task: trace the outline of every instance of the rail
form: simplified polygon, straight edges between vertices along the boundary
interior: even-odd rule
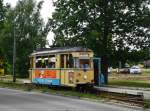
[[[143,93],[138,91],[130,90],[120,89],[122,90],[115,88],[114,90],[112,87],[112,89],[108,87],[94,87],[94,89],[98,91],[102,97],[103,97],[116,100],[121,101],[127,102],[133,104],[140,105],[138,106],[143,106],[144,104],[144,97]]]

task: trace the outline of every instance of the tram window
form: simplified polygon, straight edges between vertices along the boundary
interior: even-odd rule
[[[68,65],[66,65],[68,69],[69,68],[73,68],[73,58],[72,54],[71,54],[67,55],[67,57],[66,64]]]
[[[74,66],[74,62],[72,54],[70,54],[69,57],[70,68],[73,68]]]
[[[63,68],[64,68],[64,54],[62,54],[60,58],[61,59],[60,62],[60,67]]]
[[[36,68],[41,68],[42,60],[42,58],[40,57],[36,57]]]
[[[43,68],[48,68],[48,56],[47,56],[43,57],[44,64],[43,62]]]
[[[73,68],[73,64],[74,66],[73,62],[73,58],[72,54],[62,54],[60,60],[61,58],[60,63],[60,67],[63,68]]]
[[[48,68],[55,68],[56,60],[55,56],[53,55],[51,56],[49,56],[48,61]]]
[[[74,66],[75,68],[79,68],[79,58],[75,57],[74,60]]]
[[[88,59],[81,59],[79,60],[80,64],[80,68],[90,68],[90,60]]]
[[[36,68],[48,68],[48,56],[42,56],[44,57],[39,56],[41,57],[36,57]]]
[[[47,68],[48,66],[48,56],[43,56],[41,60],[41,68]]]

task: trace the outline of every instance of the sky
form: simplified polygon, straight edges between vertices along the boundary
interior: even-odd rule
[[[41,15],[43,18],[45,22],[45,24],[48,20],[48,18],[52,16],[52,12],[54,11],[54,8],[52,4],[52,0],[43,0],[44,1],[43,6],[41,11]],[[52,43],[52,41],[54,37],[54,34],[51,32],[50,31],[47,37],[47,41],[48,39],[50,46]],[[4,4],[9,3],[10,3],[13,8],[16,4],[18,0],[4,0]],[[38,2],[42,0],[37,0],[36,0]]]

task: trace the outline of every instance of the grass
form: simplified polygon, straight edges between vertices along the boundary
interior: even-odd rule
[[[111,80],[113,81],[109,81],[109,85],[123,86],[133,87],[137,87],[150,88],[150,81],[136,81],[122,80]]]
[[[144,108],[149,109],[150,107],[150,100],[145,100],[144,103]]]
[[[150,88],[150,73],[149,71],[147,72],[145,71],[141,74],[120,74],[114,73],[109,75],[109,85],[121,86],[134,87],[139,87]]]

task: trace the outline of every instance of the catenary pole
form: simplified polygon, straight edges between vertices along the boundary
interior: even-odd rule
[[[14,35],[13,40],[14,38],[13,45],[13,82],[16,82],[16,41],[15,28],[15,22],[14,20],[13,33],[13,37]]]

